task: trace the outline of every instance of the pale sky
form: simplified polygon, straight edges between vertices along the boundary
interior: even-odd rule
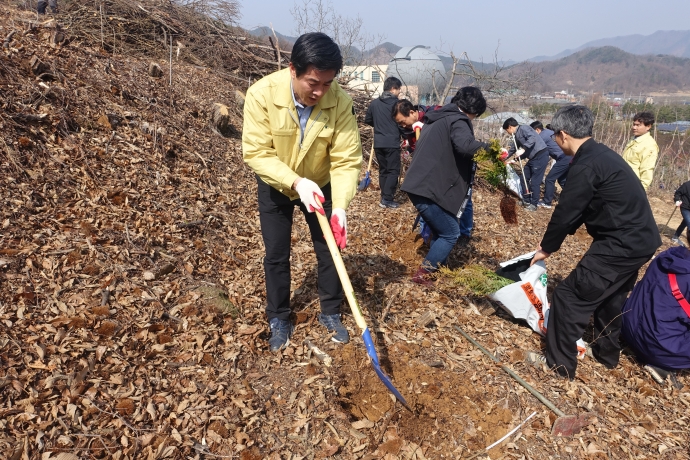
[[[385,35],[385,40],[400,46],[426,45],[436,52],[453,50],[457,56],[466,50],[472,60],[491,62],[497,47],[499,60],[523,60],[540,55],[553,55],[569,48],[575,48],[591,40],[634,34],[648,35],[658,30],[690,30],[690,0],[666,0],[659,2],[631,0],[534,1],[483,0],[470,2],[460,0],[412,1],[332,0],[335,10],[342,15],[356,17],[358,13],[363,19],[367,32]],[[240,25],[248,29],[272,24],[276,31],[286,35],[296,35],[294,20],[290,12],[295,0],[239,0],[241,14]]]

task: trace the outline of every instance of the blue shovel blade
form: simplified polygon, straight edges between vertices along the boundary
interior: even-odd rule
[[[381,370],[377,354],[368,326],[362,333],[362,337],[368,354],[371,359],[375,372],[383,383],[396,398],[406,407],[408,407],[405,399],[394,386],[387,375]]]
[[[362,180],[359,184],[358,186],[358,190],[361,191],[365,190],[370,184],[370,175],[369,171],[367,171],[364,178]]]

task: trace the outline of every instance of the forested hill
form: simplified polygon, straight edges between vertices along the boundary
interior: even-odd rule
[[[560,60],[535,63],[522,63],[512,67],[511,71],[517,73],[524,71],[529,67],[535,68],[540,71],[540,82],[536,90],[553,91],[566,89],[574,91],[623,92],[641,92],[646,93],[658,91],[690,91],[690,59],[666,55],[646,56],[634,55],[611,46],[583,50]]]

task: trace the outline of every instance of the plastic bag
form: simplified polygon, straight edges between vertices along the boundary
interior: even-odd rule
[[[507,178],[506,176],[505,184],[511,192],[513,192],[517,196],[521,198],[522,197],[521,188],[521,179],[516,171],[512,167],[508,166],[506,167],[507,173]]]
[[[521,280],[500,289],[490,296],[494,300],[498,301],[515,319],[524,319],[533,330],[543,336],[547,333],[548,316],[550,307],[547,298],[547,284],[548,278],[544,261],[539,261],[518,275]],[[534,257],[535,251],[517,257],[501,264],[502,270],[509,270],[511,265],[519,264]],[[585,342],[581,339],[577,340],[578,359],[584,358],[586,349]]]

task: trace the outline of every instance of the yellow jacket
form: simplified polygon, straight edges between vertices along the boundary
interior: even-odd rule
[[[300,146],[300,132],[299,117],[293,101],[290,72],[287,68],[264,77],[249,88],[244,106],[244,121],[242,137],[243,157],[248,166],[264,181],[290,198],[295,200],[300,196],[290,187],[298,177],[306,177],[322,187],[330,182],[333,207],[346,209],[355,194],[362,158],[361,143],[352,100],[335,81],[313,109],[306,126],[303,142]]]
[[[654,169],[658,155],[659,149],[657,144],[649,132],[630,141],[625,148],[623,155],[624,160],[631,166],[633,170],[640,180],[645,190],[652,183]]]

